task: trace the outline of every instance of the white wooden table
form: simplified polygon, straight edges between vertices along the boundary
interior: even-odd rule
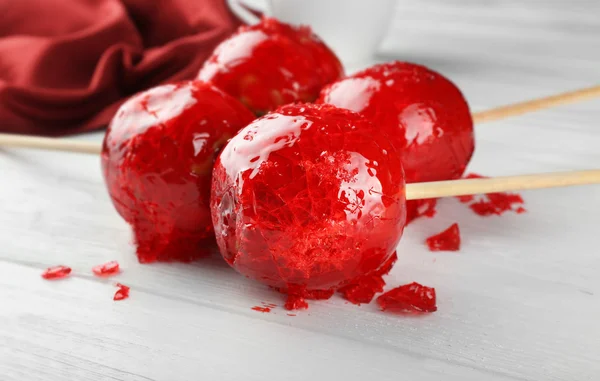
[[[264,301],[282,305],[281,296],[239,276],[216,257],[193,265],[169,264],[139,265],[134,256],[128,228],[112,208],[102,182],[98,157],[22,150],[0,150],[0,381],[64,380],[340,380],[597,380],[600,376],[600,186],[525,192],[527,214],[480,218],[453,199],[442,200],[437,217],[416,222],[407,229],[399,250],[400,260],[387,279],[389,285],[399,285],[414,280],[437,288],[439,312],[419,318],[401,317],[379,312],[374,304],[357,307],[334,297],[290,318],[280,306],[267,315],[250,309]],[[423,63],[449,76],[463,89],[474,110],[600,83],[600,2],[551,2],[430,0],[421,2],[402,1],[384,51],[390,56]],[[600,99],[477,127],[477,148],[470,169],[489,176],[600,167]],[[456,221],[462,228],[464,246],[459,253],[430,253],[423,244],[424,238]],[[116,258],[124,268],[120,276],[106,280],[91,276],[91,267]],[[42,269],[59,263],[73,267],[72,277],[51,283],[40,278]],[[129,300],[112,302],[116,279],[132,288]]]

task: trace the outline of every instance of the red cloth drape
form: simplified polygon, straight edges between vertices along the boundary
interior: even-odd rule
[[[123,100],[132,94],[163,82],[193,78],[203,62],[219,42],[233,32],[240,22],[229,11],[224,0],[0,0],[0,131],[44,135],[59,135],[89,130],[105,126]]]

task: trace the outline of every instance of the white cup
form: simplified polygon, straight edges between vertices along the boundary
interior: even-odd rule
[[[340,58],[346,64],[353,64],[367,61],[373,57],[386,33],[395,9],[396,0],[251,0],[227,0],[231,9],[240,19],[249,24],[257,23],[260,19],[244,6],[247,5],[260,11],[264,14],[274,17],[284,22],[297,25],[309,25],[313,30]]]

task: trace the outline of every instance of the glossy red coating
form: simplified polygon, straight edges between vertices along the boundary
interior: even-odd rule
[[[92,268],[92,272],[97,276],[101,276],[101,277],[114,275],[120,272],[120,267],[118,262],[116,261],[111,261],[101,265],[95,266]]]
[[[189,261],[204,255],[207,248],[214,241],[209,206],[210,182],[213,163],[217,152],[240,128],[248,124],[254,117],[243,105],[217,88],[199,81],[193,81],[156,87],[135,96],[122,105],[108,128],[104,141],[101,159],[104,177],[113,203],[119,213],[133,228],[139,261],[144,263],[156,261]]]
[[[381,295],[376,300],[381,310],[402,313],[410,313],[433,312],[437,310],[435,289],[414,282],[409,284],[397,287]]]
[[[117,301],[129,298],[130,287],[124,285],[120,283],[115,283],[118,288],[113,297],[113,301]]]
[[[449,227],[445,230],[437,234],[433,235],[426,239],[426,243],[430,251],[459,251],[461,243],[460,230],[458,224],[454,223]]]
[[[57,265],[59,266],[55,266],[48,268],[41,274],[42,278],[49,280],[61,279],[66,277],[71,273],[72,269],[69,267],[61,265]]]
[[[318,102],[331,104],[362,113],[390,137],[392,142],[401,153],[407,183],[447,180],[460,178],[469,162],[474,150],[473,124],[468,104],[458,88],[445,77],[423,66],[405,62],[392,62],[373,66],[363,71],[329,85],[323,89]]]
[[[243,26],[231,37],[220,44],[206,62],[198,75],[199,79],[210,82],[238,99],[259,116],[284,104],[300,101],[311,102],[315,100],[323,86],[344,76],[343,68],[338,58],[308,27],[294,27],[271,18],[265,18],[258,24],[251,26]]]
[[[232,139],[223,150],[215,164],[211,200],[212,216],[219,248],[226,261],[242,274],[276,288],[285,293],[302,298],[329,297],[334,290],[360,277],[377,273],[384,267],[389,271],[391,258],[402,234],[405,220],[404,183],[399,154],[368,120],[355,113],[328,105],[299,104],[286,106],[253,122]]]

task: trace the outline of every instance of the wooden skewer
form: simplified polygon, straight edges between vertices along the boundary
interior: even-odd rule
[[[406,185],[406,200],[434,198],[489,193],[559,187],[593,184],[600,184],[600,170],[588,170],[584,171],[558,172],[554,173],[512,176],[490,178],[454,180],[422,183],[414,183]]]
[[[475,124],[493,121],[509,117],[523,114],[539,110],[573,103],[600,96],[600,85],[592,87],[586,88],[546,97],[500,107],[484,111],[478,112],[472,114],[473,120]]]
[[[500,107],[485,111],[479,112],[473,114],[473,119],[476,124],[479,123],[488,122],[556,106],[561,105],[568,104],[600,96],[600,86],[587,88],[546,97]],[[98,154],[102,151],[100,143],[68,139],[25,136],[14,134],[6,134],[0,133],[0,146],[42,149],[49,150],[74,152],[92,154]]]
[[[29,136],[14,134],[8,134],[0,133],[0,146],[9,147],[16,147],[48,150],[95,154],[101,154],[101,143],[71,139],[42,137],[36,136]]]

